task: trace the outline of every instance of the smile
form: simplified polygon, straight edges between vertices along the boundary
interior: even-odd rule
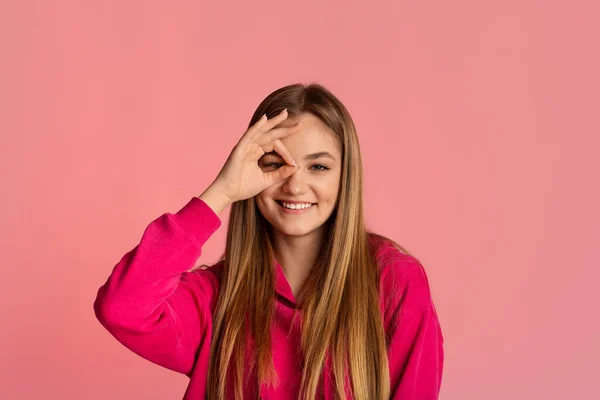
[[[284,212],[294,214],[300,214],[305,212],[312,208],[315,204],[307,203],[296,204],[294,203],[289,203],[277,200],[278,201],[276,201],[279,206]]]

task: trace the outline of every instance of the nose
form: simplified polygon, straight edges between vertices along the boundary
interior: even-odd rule
[[[308,186],[304,178],[302,170],[297,171],[285,180],[281,190],[291,195],[299,195],[304,193],[308,190]]]

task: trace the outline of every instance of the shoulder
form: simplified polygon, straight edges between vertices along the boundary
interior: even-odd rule
[[[204,264],[197,267],[188,272],[195,279],[208,280],[212,283],[218,285],[220,284],[223,272],[224,264],[224,260],[222,259],[212,265],[208,265]]]
[[[398,283],[408,283],[408,281],[414,279],[425,278],[425,271],[420,261],[414,256],[410,254],[398,244],[391,239],[381,235],[373,234],[369,234],[369,243],[371,250],[375,257],[381,277],[388,276]]]
[[[392,240],[380,235],[371,234],[369,238],[370,245],[378,266],[380,275],[380,294],[383,308],[388,311],[393,310],[404,314],[433,307],[429,282],[426,270],[422,263],[414,256],[409,254],[400,246]]]
[[[219,292],[220,286],[224,263],[225,261],[221,260],[212,265],[202,265],[182,274],[181,277],[181,282],[185,282],[191,285],[191,289],[195,291],[198,295],[207,300],[214,306]]]

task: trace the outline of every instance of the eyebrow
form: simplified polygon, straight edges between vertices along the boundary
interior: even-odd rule
[[[322,152],[318,152],[310,154],[309,154],[303,157],[304,160],[313,160],[321,158],[329,158],[335,161],[335,157],[333,155],[326,151],[320,151]],[[275,151],[271,151],[271,152],[266,153],[262,156],[264,156],[272,155],[281,158],[281,156]]]
[[[307,155],[304,158],[304,160],[313,160],[321,158],[330,158],[335,161],[335,157],[328,152],[324,151],[320,151],[322,152],[319,152]]]

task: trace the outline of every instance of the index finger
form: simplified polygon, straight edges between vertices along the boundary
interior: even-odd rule
[[[265,113],[263,116],[251,126],[246,131],[242,136],[240,139],[240,142],[251,139],[257,132],[267,121],[268,120]]]
[[[267,132],[280,123],[285,120],[288,116],[287,109],[283,109],[279,114],[272,118],[268,119],[264,122],[255,127],[253,125],[252,130],[253,131],[248,133],[248,138],[252,140],[261,133]]]
[[[301,122],[303,121],[300,120],[293,125],[285,127],[280,127],[272,129],[262,134],[255,137],[255,143],[260,146],[267,144],[273,141],[290,135],[300,130],[302,127]]]

